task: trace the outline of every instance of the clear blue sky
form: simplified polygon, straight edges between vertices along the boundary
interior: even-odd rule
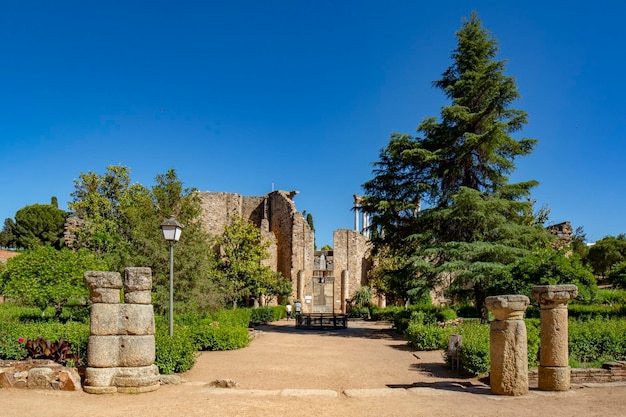
[[[624,66],[626,5],[619,2],[545,1],[305,1],[293,0],[271,1],[24,1],[3,1],[0,22],[0,220],[14,216],[18,209],[34,203],[48,203],[54,195],[64,210],[80,172],[104,173],[107,165],[129,166],[133,181],[152,187],[155,176],[173,167],[186,185],[204,191],[236,192],[245,195],[263,195],[272,189],[299,190],[296,206],[314,215],[318,246],[332,243],[332,230],[353,227],[352,195],[362,193],[361,184],[371,178],[371,165],[393,131],[412,133],[424,117],[438,115],[445,98],[431,85],[449,65],[461,19],[475,8],[486,26],[501,43],[500,58],[508,60],[507,72],[515,77],[522,97],[513,107],[528,111],[530,121],[521,136],[539,139],[535,154],[520,160],[513,181],[535,179],[540,183],[533,196],[551,209],[550,223],[568,220],[585,228],[589,241],[626,232],[625,136],[626,124]]]

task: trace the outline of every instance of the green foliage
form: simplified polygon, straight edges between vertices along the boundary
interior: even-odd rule
[[[0,247],[10,248],[14,248],[17,246],[14,231],[15,224],[14,220],[10,218],[6,218],[4,222],[2,231],[0,231]]]
[[[43,311],[48,307],[55,307],[54,319],[59,319],[64,306],[73,301],[87,301],[88,291],[83,282],[84,271],[93,270],[107,270],[107,265],[103,260],[99,259],[92,253],[85,251],[73,252],[67,249],[57,250],[48,246],[39,246],[25,252],[21,255],[10,259],[7,264],[7,269],[3,274],[3,291],[5,296],[16,299],[25,304],[38,307]]]
[[[594,300],[597,289],[597,285],[594,275],[585,267],[577,256],[567,256],[562,252],[552,249],[537,250],[533,253],[518,260],[510,267],[510,278],[495,282],[489,295],[506,294],[522,294],[530,297],[533,285],[574,284],[578,286],[579,294],[576,301],[589,303]]]
[[[361,286],[355,290],[354,297],[353,295],[352,301],[353,305],[357,308],[367,307],[371,303],[372,295],[372,289],[368,286]]]
[[[230,310],[221,310],[215,313],[210,316],[212,321],[216,321],[223,325],[230,325],[234,326],[247,328],[251,320],[251,309],[234,309]]]
[[[184,372],[192,368],[196,361],[196,351],[194,347],[192,333],[188,326],[175,324],[174,329],[174,333],[173,337],[169,337],[169,327],[167,319],[163,317],[155,317],[156,329],[155,335],[156,355],[155,364],[158,367],[161,374],[167,374]]]
[[[281,275],[262,263],[269,255],[267,251],[270,242],[264,240],[259,229],[249,221],[241,217],[235,217],[231,218],[231,224],[226,226],[223,233],[217,240],[221,253],[217,266],[218,270],[227,281],[231,300],[235,306],[246,297],[251,297],[259,299],[261,295],[270,296],[284,296],[291,293],[291,283]]]
[[[440,118],[425,118],[418,128],[419,137],[394,133],[375,166],[373,179],[365,183],[364,210],[372,214],[372,234],[377,253],[394,257],[393,261],[379,275],[383,293],[391,292],[405,299],[424,293],[446,280],[456,292],[471,287],[482,318],[487,320],[487,311],[484,304],[486,293],[494,281],[507,278],[507,266],[529,253],[535,246],[545,246],[551,238],[539,224],[546,216],[534,213],[530,190],[538,183],[531,181],[509,185],[509,176],[515,169],[514,159],[532,153],[536,140],[512,137],[528,122],[526,112],[509,108],[519,96],[513,77],[505,74],[505,62],[497,59],[498,43],[483,26],[476,13],[472,14],[457,33],[457,47],[452,54],[453,62],[435,84],[451,102],[442,108]]]
[[[607,277],[610,284],[615,288],[622,289],[626,289],[626,262],[620,262],[611,267],[610,271]]]
[[[622,234],[616,237],[612,236],[608,236],[596,242],[589,248],[585,262],[591,265],[595,274],[604,276],[614,266],[622,262],[626,261],[626,235]]]
[[[444,349],[447,345],[448,338],[452,331],[452,327],[444,327],[434,324],[425,324],[416,320],[409,323],[405,333],[409,344],[413,349],[426,351]]]
[[[596,296],[596,303],[603,305],[626,305],[626,289],[598,289]]]
[[[462,345],[459,351],[460,368],[462,373],[473,375],[479,375],[487,373],[490,368],[489,341],[489,325],[472,322],[473,323],[467,323],[457,329],[462,338]]]
[[[15,215],[15,221],[10,232],[13,235],[14,243],[16,247],[29,249],[40,245],[49,245],[59,249],[63,244],[64,225],[67,217],[67,213],[50,204],[33,204],[25,207],[17,211]]]
[[[204,321],[191,327],[193,342],[195,349],[205,351],[218,351],[233,350],[245,347],[249,344],[249,333],[247,327],[228,325],[217,322],[209,322]]]
[[[274,321],[274,313],[271,308],[265,307],[257,308],[250,309],[251,313],[250,324],[254,325],[265,324]]]
[[[26,340],[44,339],[53,344],[58,344],[61,339],[65,340],[72,353],[78,355],[79,361],[74,361],[76,365],[86,363],[87,345],[90,331],[88,323],[69,321],[64,323],[49,321],[48,317],[41,318],[41,312],[34,308],[21,306],[11,302],[0,303],[0,322],[4,324],[0,328],[0,359],[7,359],[20,360],[27,357]]]
[[[348,317],[353,318],[363,319],[365,320],[370,318],[370,311],[369,307],[355,307],[353,306],[348,309]]]
[[[626,321],[619,319],[608,320],[604,318],[596,318],[585,320],[569,320],[569,345],[570,363],[575,366],[582,366],[586,365],[598,366],[603,362],[621,360],[626,360],[626,338],[623,337],[626,333]]]
[[[376,321],[384,321],[382,320],[390,321],[394,321],[396,317],[404,311],[404,307],[394,306],[388,306],[384,308],[380,308],[375,306],[370,309],[371,311],[371,318]]]

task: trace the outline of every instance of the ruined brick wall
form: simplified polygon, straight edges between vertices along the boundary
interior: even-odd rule
[[[313,262],[314,242],[314,233],[300,212],[297,211],[293,199],[295,192],[290,193],[283,191],[274,191],[268,195],[269,205],[269,229],[276,236],[277,246],[277,270],[295,282],[297,278],[298,271],[311,270]]]
[[[264,264],[281,273],[286,277],[296,282],[298,270],[311,270],[314,247],[314,233],[300,212],[298,212],[293,201],[296,192],[275,191],[265,196],[242,196],[238,194],[219,192],[199,192],[202,210],[201,218],[204,230],[214,235],[221,234],[232,216],[240,216],[253,222],[261,231],[262,236],[270,242],[268,250],[270,255]]]
[[[356,289],[361,286],[368,285],[367,273],[371,269],[372,263],[370,254],[371,250],[371,243],[367,237],[353,230],[343,229],[339,229],[334,232],[333,237],[334,249],[333,253],[334,269],[336,278],[335,282],[339,290],[341,283],[341,275],[343,271],[348,271],[348,295],[351,299]]]

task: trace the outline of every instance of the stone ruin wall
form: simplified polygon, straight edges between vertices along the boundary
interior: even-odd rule
[[[259,228],[263,237],[271,243],[268,249],[270,255],[264,264],[279,272],[294,282],[294,295],[298,272],[303,269],[311,271],[314,245],[314,233],[302,215],[296,208],[293,199],[297,192],[275,191],[265,196],[256,196],[250,197],[237,194],[220,192],[198,192],[200,198],[202,211],[201,218],[205,231],[213,235],[220,235],[233,216],[240,216],[249,220]]]
[[[365,236],[355,230],[343,229],[339,229],[334,232],[333,237],[334,250],[335,290],[335,294],[341,294],[342,275],[344,271],[348,271],[348,279],[347,298],[352,298],[356,289],[362,286],[368,285],[368,272],[372,266],[372,262],[370,254],[372,248],[370,240]]]

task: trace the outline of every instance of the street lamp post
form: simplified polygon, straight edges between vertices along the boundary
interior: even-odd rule
[[[166,241],[170,242],[170,265],[169,288],[169,336],[173,337],[173,248],[175,243],[179,240],[182,233],[183,226],[177,222],[173,215],[169,218],[164,220],[160,226],[164,237]]]

